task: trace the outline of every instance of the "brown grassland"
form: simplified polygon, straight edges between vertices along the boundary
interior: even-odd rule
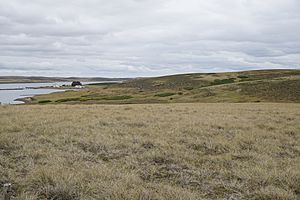
[[[198,103],[182,104],[102,105],[44,105],[0,106],[0,184],[12,182],[13,199],[46,199],[59,200],[84,199],[138,199],[142,200],[159,199],[300,199],[300,104],[292,103],[246,103],[242,104],[220,103]]]

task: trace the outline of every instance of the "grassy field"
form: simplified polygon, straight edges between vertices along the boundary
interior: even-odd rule
[[[80,91],[69,91],[61,93],[55,93],[37,96],[28,99],[28,103],[35,104],[117,104],[166,103],[206,102],[210,103],[215,102],[234,102],[238,103],[245,102],[300,102],[300,70],[262,70],[260,71],[248,71],[244,72],[193,74],[185,74],[151,78],[143,78],[130,80],[120,84],[97,84],[91,85]]]
[[[227,104],[191,103],[186,104],[100,105],[46,105],[0,106],[0,184],[12,182],[14,199],[24,200],[29,199],[69,200],[74,199],[138,199],[142,200],[159,199],[300,199],[300,104],[283,104],[261,103]],[[160,98],[166,98],[174,95],[162,94]]]

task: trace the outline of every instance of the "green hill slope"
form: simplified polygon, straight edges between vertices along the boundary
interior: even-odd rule
[[[62,93],[57,93],[33,97],[29,103],[100,103],[109,104],[154,103],[189,102],[300,102],[300,70],[260,70],[258,71],[232,72],[224,73],[204,73],[186,74],[149,78],[142,78],[130,80],[120,84],[107,85],[103,84],[95,85],[91,85],[80,91],[70,91]]]

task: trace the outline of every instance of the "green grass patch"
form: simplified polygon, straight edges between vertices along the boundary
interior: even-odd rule
[[[244,75],[240,75],[236,77],[243,79],[249,78],[249,76]]]
[[[87,101],[92,100],[94,99],[88,98],[80,98],[80,102],[84,102]]]
[[[228,79],[216,79],[210,84],[213,85],[218,85],[225,84],[234,83],[235,82],[235,78],[230,78]]]
[[[175,95],[177,93],[165,92],[167,93],[162,93],[154,95],[157,97],[166,97]]]
[[[38,101],[38,103],[43,104],[47,103],[51,103],[53,101],[49,100],[42,100]]]
[[[72,101],[79,101],[82,99],[80,98],[66,98],[62,99],[59,99],[54,102],[60,103]]]
[[[185,90],[193,90],[195,88],[191,87],[184,87]]]
[[[131,96],[125,95],[121,95],[119,96],[115,96],[105,97],[102,99],[107,100],[124,100],[134,98]]]

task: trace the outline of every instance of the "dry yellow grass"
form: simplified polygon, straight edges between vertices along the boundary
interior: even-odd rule
[[[0,183],[12,182],[14,199],[54,199],[58,200],[83,199],[224,199],[300,199],[300,104],[260,104],[194,104],[118,105],[90,105],[0,106]]]

